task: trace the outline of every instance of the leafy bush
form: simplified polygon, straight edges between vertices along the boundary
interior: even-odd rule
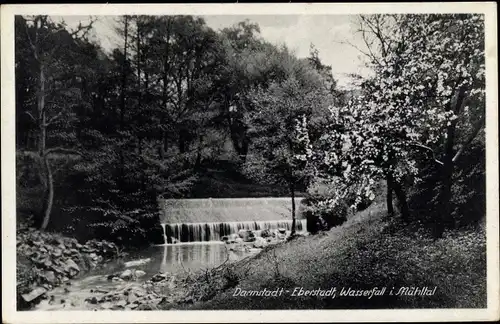
[[[349,206],[347,200],[339,196],[339,193],[336,191],[334,186],[321,181],[317,181],[310,186],[303,202],[303,213],[307,220],[307,228],[308,232],[313,233],[323,230],[327,230],[333,227],[338,226],[345,222],[347,218],[349,210]]]

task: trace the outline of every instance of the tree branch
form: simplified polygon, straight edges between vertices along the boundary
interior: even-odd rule
[[[36,47],[33,42],[30,35],[28,26],[26,23],[24,24],[27,37],[27,38],[33,51],[35,60],[39,60],[37,51]],[[26,21],[32,21],[34,25],[35,29],[35,33],[36,31],[36,26],[37,22],[36,19],[30,20],[26,19]]]
[[[29,116],[31,117],[31,118],[34,122],[38,122],[37,121],[35,118],[30,112],[26,111],[25,113]]]
[[[60,110],[59,113],[58,113],[54,116],[49,119],[45,124],[46,127],[50,125],[55,121],[62,115],[63,111],[64,110]]]
[[[458,159],[463,153],[464,151],[476,137],[483,126],[485,121],[485,115],[483,115],[473,131],[469,136],[466,141],[462,144],[460,148],[455,155],[451,161],[455,163]]]
[[[80,151],[72,149],[70,149],[59,147],[54,147],[56,148],[51,148],[46,150],[44,155],[47,156],[50,154],[57,153],[69,154],[73,154],[82,156],[83,155]]]
[[[419,143],[410,143],[410,145],[423,149],[432,154],[434,162],[440,165],[444,165],[445,164],[436,158],[434,150],[431,150],[433,149],[429,147]]]

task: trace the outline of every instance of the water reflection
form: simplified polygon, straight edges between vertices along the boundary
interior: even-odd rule
[[[245,251],[234,251],[230,249],[228,245],[222,244],[181,244],[179,245],[167,245],[163,246],[163,256],[159,271],[166,272],[175,272],[187,270],[195,271],[201,269],[216,267],[226,261],[227,258],[229,262],[238,260],[255,252]]]

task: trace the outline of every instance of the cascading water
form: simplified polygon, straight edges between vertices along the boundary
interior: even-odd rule
[[[161,220],[165,244],[184,242],[220,242],[222,237],[237,234],[239,230],[253,230],[255,236],[260,236],[259,230],[267,229],[273,232],[279,229],[291,230],[292,222],[289,218],[291,210],[291,198],[265,197],[267,198],[237,198],[163,199],[159,201],[162,211]],[[298,217],[296,225],[296,232],[306,231],[306,220]],[[299,216],[302,198],[294,198]]]
[[[166,224],[163,223],[161,224],[163,231],[164,242],[166,243],[168,240],[166,232]]]
[[[207,223],[191,223],[161,224],[164,232],[165,243],[188,242],[212,242],[221,241],[223,236],[228,236],[232,234],[236,234],[241,230],[253,230],[256,236],[261,236],[258,231],[266,229],[272,231],[283,229],[290,231],[292,227],[292,220],[279,220],[277,221],[255,221],[239,222]],[[302,232],[306,230],[306,219],[298,219],[296,222],[296,232]]]

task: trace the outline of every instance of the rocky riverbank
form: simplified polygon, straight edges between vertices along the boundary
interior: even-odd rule
[[[48,292],[58,286],[70,284],[70,280],[88,271],[109,260],[116,258],[119,254],[119,249],[114,243],[103,241],[92,240],[82,244],[75,239],[66,237],[55,233],[42,232],[32,228],[18,229],[16,246],[17,252],[17,302],[19,310],[30,309],[44,298],[48,298]]]

